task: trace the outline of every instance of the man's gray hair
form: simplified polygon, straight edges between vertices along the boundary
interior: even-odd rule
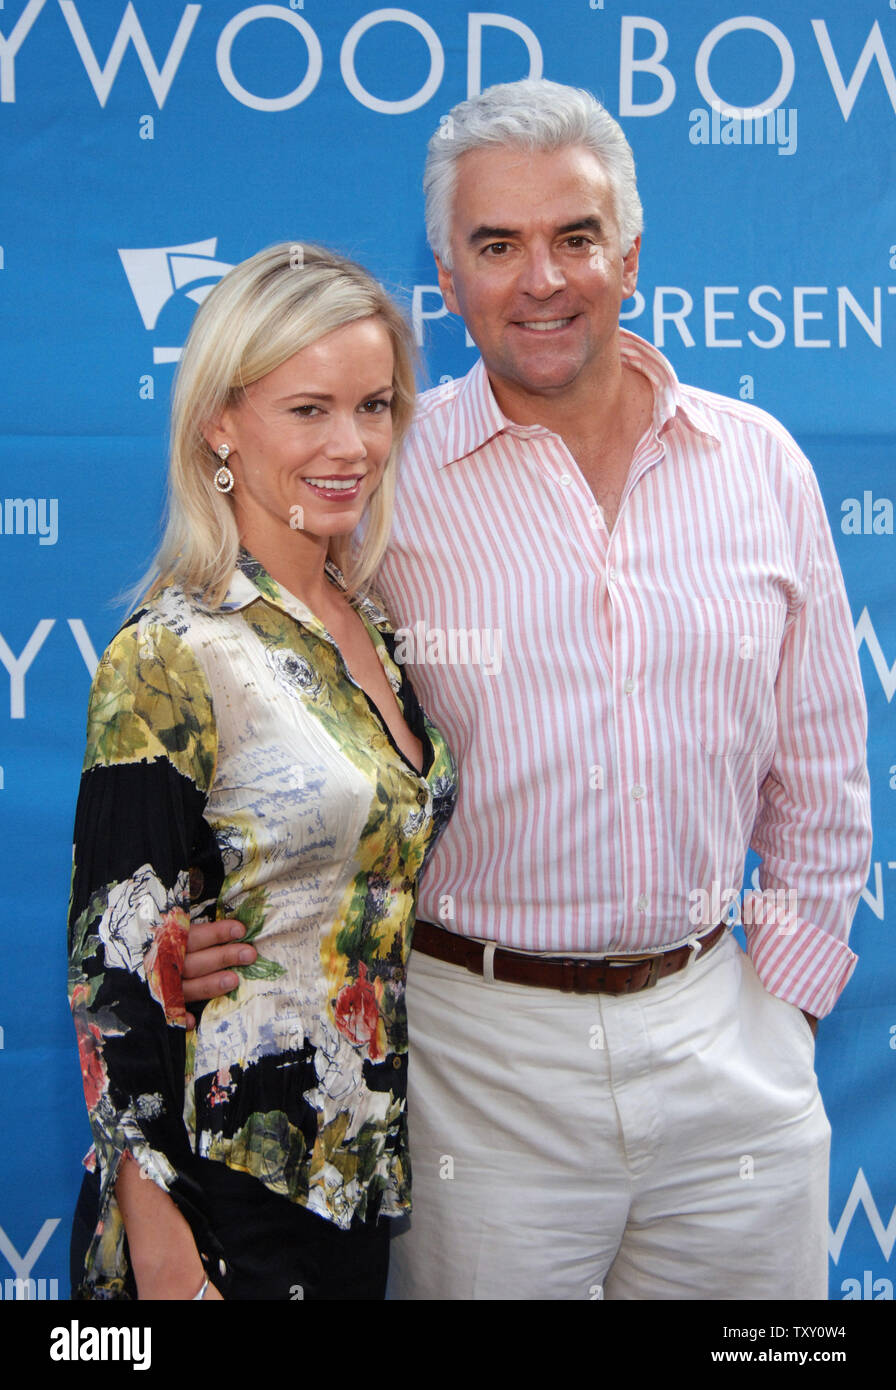
[[[547,152],[572,146],[584,146],[599,159],[611,184],[623,253],[627,253],[643,225],[643,214],[637,187],[634,157],[620,125],[589,92],[543,79],[528,79],[494,86],[454,107],[430,140],[424,174],[426,230],[430,246],[447,270],[451,268],[450,236],[458,159],[469,150],[501,145]]]

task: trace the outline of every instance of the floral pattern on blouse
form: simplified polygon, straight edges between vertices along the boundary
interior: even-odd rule
[[[86,753],[76,816],[70,921],[70,995],[101,1182],[99,1221],[85,1264],[83,1296],[126,1297],[126,1241],[113,1187],[125,1152],[178,1203],[207,1262],[221,1255],[205,1217],[195,1158],[220,1160],[344,1228],[374,1210],[394,1214],[410,1206],[405,1107],[407,1049],[405,983],[418,875],[455,802],[457,776],[451,754],[393,659],[394,639],[384,614],[370,598],[355,601],[408,723],[425,750],[422,774],[404,758],[366,693],[352,681],[332,638],[309,610],[243,552],[226,598],[214,611],[174,586],[163,589],[127,621],[102,657],[91,692]],[[203,1006],[195,1032],[186,1032],[181,970],[190,923],[230,916],[240,918],[259,958],[240,968],[238,989]]]

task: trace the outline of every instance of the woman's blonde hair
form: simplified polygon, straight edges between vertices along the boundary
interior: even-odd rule
[[[333,537],[328,554],[343,572],[349,592],[358,593],[375,572],[387,544],[392,518],[397,456],[413,415],[415,395],[413,338],[406,320],[380,284],[359,265],[329,250],[305,243],[283,242],[256,254],[227,273],[209,294],[197,312],[179,363],[173,399],[166,527],[161,546],[138,592],[172,580],[216,605],[223,597],[237,560],[239,539],[231,498],[215,489],[213,478],[220,464],[202,433],[227,408],[238,404],[246,388],[334,329],[373,316],[386,327],[393,349],[393,442],[380,485],[371,499],[360,544],[351,536]]]

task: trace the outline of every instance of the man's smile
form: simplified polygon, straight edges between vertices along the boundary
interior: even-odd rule
[[[573,316],[563,318],[559,318],[548,320],[537,320],[515,321],[516,326],[539,332],[545,332],[565,328],[573,321]]]

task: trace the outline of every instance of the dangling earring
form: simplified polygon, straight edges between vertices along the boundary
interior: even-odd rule
[[[234,486],[234,476],[231,470],[226,465],[226,461],[231,452],[230,448],[226,443],[222,443],[216,451],[222,465],[216,472],[214,476],[214,485],[217,491],[224,494],[231,492]]]

